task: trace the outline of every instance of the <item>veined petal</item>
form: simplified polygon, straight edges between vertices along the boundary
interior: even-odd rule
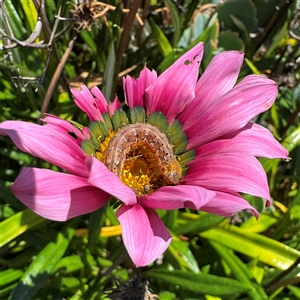
[[[71,135],[62,133],[55,130],[54,128],[20,121],[6,121],[0,124],[0,134],[9,136],[18,148],[22,151],[38,157],[55,165],[75,175],[78,175],[82,177],[88,177],[88,170],[85,165],[84,162],[86,156],[82,149],[78,145],[75,140]]]
[[[78,145],[86,138],[80,130],[74,126],[68,121],[60,118],[54,115],[49,114],[45,114],[45,117],[43,117],[42,121],[47,123],[43,126],[46,126],[47,128],[51,127],[56,131],[58,131],[64,134],[71,134],[75,135],[74,140]]]
[[[255,217],[258,218],[259,214],[256,209],[251,206],[248,202],[237,193],[229,193],[219,192],[217,191],[215,197],[209,202],[205,205],[201,207],[201,210],[207,212],[219,215],[226,217],[229,217],[238,212],[242,210],[246,210],[246,209],[250,210]]]
[[[160,188],[154,192],[145,196],[138,196],[138,202],[142,205],[150,208],[161,209],[167,209],[169,210],[182,208],[187,207],[198,210],[204,205],[210,201],[215,195],[215,193],[211,191],[197,186],[187,185],[179,185],[175,186],[165,186]]]
[[[150,71],[149,69],[145,67],[141,72],[139,78],[135,79],[129,76],[123,77],[123,84],[125,96],[125,101],[126,103],[129,107],[131,109],[136,106],[139,106],[144,107],[144,98],[145,90],[153,83],[154,83],[157,78],[157,74],[155,70]]]
[[[184,112],[180,115],[179,119],[184,126],[188,126],[196,121],[200,115],[215,103],[219,98],[232,89],[236,82],[243,62],[244,54],[238,51],[226,51],[216,55],[212,60],[200,78],[196,86],[196,94],[194,99]]]
[[[74,97],[74,101],[79,108],[87,114],[91,122],[92,121],[103,121],[102,112],[101,114],[101,109],[99,106],[99,101],[96,100],[93,96],[90,91],[85,85],[81,85],[81,90],[73,89],[75,88],[70,88],[70,90]]]
[[[14,183],[11,188],[13,192],[18,198],[22,202],[32,210],[43,217],[53,220],[60,221],[64,221],[79,215],[89,213],[98,209],[107,203],[111,196],[88,183],[86,178],[83,178],[76,176],[45,169],[29,168],[24,168]]]
[[[94,186],[104,191],[117,198],[121,201],[127,205],[131,205],[137,202],[136,196],[132,189],[123,183],[118,176],[109,170],[104,164],[94,157],[90,156],[86,158],[86,164],[90,171],[90,176],[89,174],[88,182]]]
[[[163,73],[156,80],[146,91],[146,113],[149,115],[155,112],[161,112],[165,114],[169,122],[172,123],[177,115],[181,113],[190,103],[195,96],[195,91],[197,79],[198,79],[199,65],[203,55],[203,43],[199,43],[181,57]]]
[[[216,140],[209,143],[203,145],[195,149],[196,153],[196,158],[201,157],[213,155],[220,153],[226,154],[235,153],[247,153],[251,154],[255,156],[269,158],[288,158],[288,151],[282,146],[276,140],[273,136],[270,131],[263,127],[257,124],[253,123],[248,123],[244,128],[234,133],[223,136],[220,140]]]
[[[146,266],[154,261],[166,250],[170,243],[172,238],[170,234],[159,217],[152,209],[143,207],[137,203],[135,205],[131,206],[122,205],[117,212],[117,216],[120,222],[122,229],[122,235],[125,246],[132,260],[137,267]]]
[[[191,184],[203,187],[212,190],[231,192],[241,192],[268,199],[270,199],[268,184],[265,172],[258,160],[251,155],[239,154],[232,154],[221,154],[205,157],[201,157],[193,161],[189,164],[189,168],[181,183],[184,184]]]
[[[95,86],[90,89],[92,90],[90,90],[93,95],[94,96],[96,97],[95,102],[96,100],[96,105],[100,112],[102,114],[108,111],[107,110],[108,103],[103,94],[97,86]]]
[[[188,128],[186,127],[185,132],[188,137],[188,149],[194,148],[231,132],[239,130],[247,124],[254,117],[270,108],[276,98],[277,92],[277,86],[275,82],[262,76],[254,75],[250,75],[246,77],[229,92],[219,99],[212,107],[199,117],[199,120],[193,124]]]

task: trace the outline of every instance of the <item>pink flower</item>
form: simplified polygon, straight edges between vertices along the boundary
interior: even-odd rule
[[[19,149],[54,164],[67,172],[25,167],[11,188],[14,194],[31,209],[46,218],[61,221],[96,210],[108,202],[113,196],[121,202],[116,215],[121,223],[124,243],[130,256],[137,267],[151,263],[166,250],[171,241],[171,236],[156,213],[155,209],[173,210],[185,207],[227,216],[244,209],[249,209],[257,216],[257,212],[239,193],[247,193],[270,200],[269,191],[265,172],[255,156],[270,158],[286,158],[288,153],[265,128],[251,122],[252,118],[270,108],[277,96],[277,86],[273,81],[261,76],[251,75],[236,83],[243,60],[243,54],[236,51],[223,52],[215,56],[198,81],[199,66],[203,53],[203,45],[201,42],[181,57],[168,69],[158,77],[156,73],[145,68],[137,80],[127,76],[123,80],[127,109],[123,110],[117,97],[112,103],[108,103],[99,89],[95,87],[90,91],[83,85],[80,91],[71,88],[77,106],[86,113],[90,120],[88,127],[75,127],[69,122],[49,114],[44,118],[45,126],[17,121],[6,121],[1,124],[0,133],[9,136]]]

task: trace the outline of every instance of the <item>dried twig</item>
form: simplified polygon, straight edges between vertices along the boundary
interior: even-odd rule
[[[117,53],[116,66],[115,78],[116,80],[117,74],[119,74],[120,73],[123,56],[124,53],[129,40],[130,32],[131,29],[134,21],[136,19],[136,15],[138,10],[141,5],[141,0],[135,0],[137,1],[133,1],[132,6],[131,4],[130,10],[125,20],[124,19],[124,24],[122,32],[120,39]],[[114,82],[113,91],[115,90],[116,88],[116,81],[115,79]],[[114,92],[111,94],[113,95],[115,93]]]
[[[79,34],[75,34],[75,35],[70,41],[67,48],[58,65],[53,76],[44,99],[41,110],[40,115],[41,118],[45,112],[46,113],[51,98],[55,88],[56,87],[61,74],[68,58],[71,52],[78,35]],[[42,123],[40,119],[38,123]]]

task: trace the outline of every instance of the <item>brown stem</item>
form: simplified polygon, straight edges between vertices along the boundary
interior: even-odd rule
[[[127,16],[126,17],[121,35],[117,52],[116,67],[115,77],[112,96],[113,95],[114,95],[117,83],[117,76],[120,72],[122,63],[123,55],[126,49],[128,42],[130,34],[130,31],[134,22],[136,15],[137,12],[140,6],[142,1],[140,0],[133,0],[130,10]]]
[[[70,41],[67,48],[58,65],[55,71],[49,86],[43,102],[40,114],[41,118],[45,112],[46,113],[49,103],[59,79],[64,67],[71,52],[78,35],[77,32],[75,35]],[[39,120],[38,122],[39,124],[43,121]]]
[[[300,283],[300,278],[298,277],[292,277],[294,278],[287,279],[280,282],[274,283],[274,285],[273,285],[264,291],[269,294],[277,290],[278,288],[283,287],[289,285],[295,285]]]
[[[297,267],[300,262],[300,256],[299,258],[295,260],[295,261],[288,269],[283,271],[270,282],[265,286],[265,290],[268,294],[269,293],[275,290],[281,286],[287,285],[286,284],[286,280],[280,282],[280,280],[286,276],[288,274],[295,268]],[[287,279],[290,280],[292,279]],[[298,279],[299,281],[299,278]]]
[[[39,17],[41,18],[43,25],[43,31],[47,39],[47,40],[49,44],[53,31],[51,28],[46,12],[45,7],[45,0],[33,0],[34,4],[36,8],[39,13]],[[59,51],[56,43],[53,40],[53,45],[52,45],[56,60],[57,60],[58,63],[61,60]],[[66,89],[68,86],[68,82],[66,77],[64,73],[63,72],[62,80],[62,84]]]
[[[281,2],[276,6],[278,6],[278,10],[276,10],[265,27],[264,30],[263,34],[258,38],[255,44],[257,45],[255,46],[259,46],[263,41],[266,36],[273,27],[277,20],[281,11],[286,4],[287,1],[285,0],[281,0]]]
[[[142,17],[143,23],[147,17],[149,13],[150,4],[150,0],[145,0],[144,3],[142,15]],[[140,46],[142,38],[143,29],[143,25],[142,27],[141,25],[138,31],[137,41],[137,45]]]

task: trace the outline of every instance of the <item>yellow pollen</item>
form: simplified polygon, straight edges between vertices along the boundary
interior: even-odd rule
[[[111,139],[115,134],[115,132],[109,129],[108,132],[109,135],[99,144],[99,150],[96,150],[95,155],[97,159],[104,163],[105,163],[106,159],[106,151],[109,145]]]

